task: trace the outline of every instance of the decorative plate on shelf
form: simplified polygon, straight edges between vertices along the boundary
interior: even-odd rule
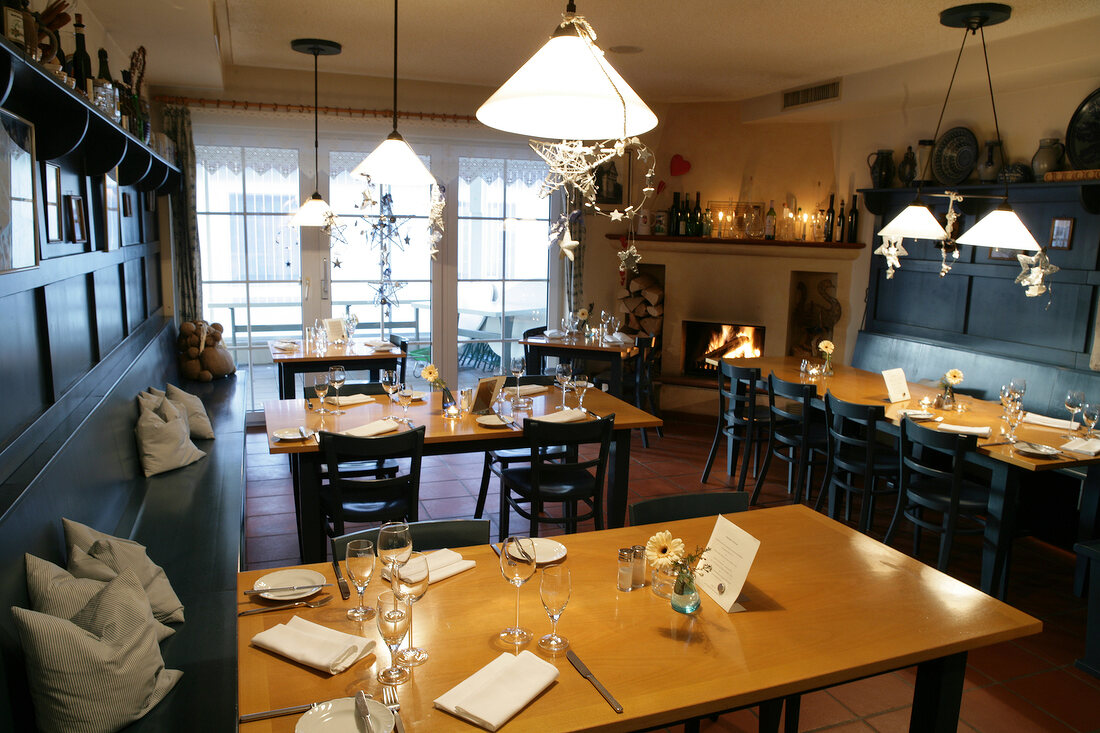
[[[935,179],[942,185],[952,186],[960,184],[968,178],[976,165],[979,151],[977,139],[971,130],[965,127],[955,127],[943,134],[936,144],[932,152],[931,167]]]
[[[1065,145],[1067,157],[1074,169],[1080,170],[1100,168],[1100,89],[1097,89],[1085,98],[1074,113],[1067,128]]]

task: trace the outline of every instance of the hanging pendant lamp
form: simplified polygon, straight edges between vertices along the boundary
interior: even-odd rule
[[[570,0],[561,24],[555,28],[549,41],[490,97],[476,112],[477,119],[489,127],[531,137],[562,140],[597,140],[618,139],[641,134],[654,128],[658,121],[656,116],[604,57],[604,53],[595,43],[596,35],[585,19],[576,15],[575,3]]]
[[[315,160],[314,170],[315,190],[311,197],[305,200],[290,220],[290,224],[297,227],[310,226],[324,226],[332,220],[333,214],[332,210],[320,195],[317,186],[319,173],[318,158],[318,55],[338,55],[343,48],[339,43],[320,39],[296,39],[291,42],[291,46],[294,51],[314,55],[314,144]]]
[[[398,132],[397,92],[398,30],[398,0],[394,0],[393,83],[393,130],[377,148],[353,169],[352,174],[367,176],[375,183],[395,185],[436,185],[437,181],[411,147]]]

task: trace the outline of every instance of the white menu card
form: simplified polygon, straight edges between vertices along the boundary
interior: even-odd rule
[[[759,541],[724,517],[719,515],[705,552],[699,562],[696,577],[696,587],[705,592],[728,613],[733,610],[760,545]],[[700,569],[707,565],[711,566],[708,572]],[[739,605],[736,610],[745,610]]]
[[[881,371],[883,376],[888,393],[888,400],[892,403],[909,400],[910,394],[907,381],[904,372],[902,368],[894,368]]]

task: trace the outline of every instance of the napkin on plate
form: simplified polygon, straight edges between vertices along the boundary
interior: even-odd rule
[[[362,341],[362,343],[373,348],[388,348],[393,346],[393,343],[387,340],[371,339],[367,339]]]
[[[343,396],[330,396],[326,398],[326,403],[341,406],[352,406],[375,401],[372,396],[360,394],[354,394]]]
[[[546,338],[551,339],[556,339],[561,338],[565,336],[564,332],[557,329],[548,329],[543,334]]]
[[[1081,438],[1076,438],[1067,442],[1061,446],[1062,450],[1074,452],[1094,456],[1100,454],[1100,439],[1096,438],[1087,439]]]
[[[294,616],[289,622],[277,625],[255,635],[252,639],[253,644],[301,663],[332,674],[340,673],[373,650],[375,642],[369,639],[328,628]]]
[[[939,424],[939,430],[942,432],[950,432],[981,437],[989,437],[992,429],[988,426],[975,426],[955,425],[944,422]]]
[[[1078,426],[1076,422],[1069,420],[1050,417],[1035,413],[1027,412],[1022,419],[1022,422],[1046,427],[1067,430],[1074,429]]]
[[[276,350],[283,351],[297,351],[299,347],[296,341],[279,340],[272,343],[272,345]]]
[[[547,422],[564,423],[585,420],[586,414],[583,410],[568,408],[568,409],[547,414],[533,419]]]
[[[924,410],[910,409],[903,410],[899,410],[897,415],[907,417],[912,420],[929,420],[935,417],[932,413]]]
[[[532,384],[527,385],[521,385],[518,389],[519,396],[528,396],[542,393],[548,391],[548,387],[544,385]],[[515,395],[518,390],[514,387],[504,388],[504,392],[507,394]]]
[[[372,437],[397,430],[397,422],[387,419],[380,419],[369,423],[343,431],[343,434],[358,437]]]
[[[559,672],[554,665],[541,659],[527,649],[515,656],[505,652],[469,677],[434,700],[435,706],[491,731],[496,731],[558,678]]]
[[[437,582],[477,566],[474,560],[464,560],[460,553],[448,549],[442,549],[425,555],[427,561],[429,577],[429,584]],[[390,577],[389,569],[383,569],[382,576],[389,581]]]

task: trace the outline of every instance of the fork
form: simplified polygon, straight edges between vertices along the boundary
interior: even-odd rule
[[[331,601],[334,596],[326,594],[315,600],[311,601],[299,601],[292,603],[260,608],[251,609],[239,612],[237,616],[244,616],[272,611],[276,611],[299,607],[303,607],[316,608],[325,605]]]
[[[397,733],[404,733],[404,727],[399,712],[401,706],[395,688],[387,685],[382,685],[383,700],[384,704],[389,708],[394,715]]]

